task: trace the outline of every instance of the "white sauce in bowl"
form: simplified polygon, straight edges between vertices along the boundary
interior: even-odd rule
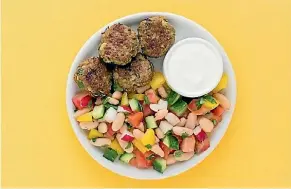
[[[207,41],[199,38],[187,38],[176,43],[169,51],[166,56],[164,60],[163,69],[167,82],[172,89],[178,93],[184,96],[189,97],[196,97],[201,96],[210,92],[216,87],[220,80],[222,76],[223,72],[223,64],[221,56],[214,46]]]

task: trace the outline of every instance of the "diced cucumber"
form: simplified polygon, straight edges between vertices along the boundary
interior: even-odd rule
[[[175,137],[171,135],[167,135],[163,140],[163,143],[168,147],[175,150],[179,150],[179,143],[176,137]]]
[[[187,103],[181,99],[179,100],[173,105],[169,108],[170,110],[178,116],[182,116],[185,112],[187,109]]]
[[[139,107],[141,107],[138,100],[134,99],[130,99],[129,102],[130,107],[132,111],[136,112],[140,112],[141,110],[141,108]]]
[[[119,161],[121,161],[128,164],[131,159],[135,157],[136,156],[132,153],[125,153],[121,155],[119,159],[121,160]]]
[[[163,173],[165,171],[166,167],[166,160],[162,158],[156,158],[153,163],[153,168],[157,171],[161,173]]]
[[[113,86],[113,90],[116,91],[121,91],[122,93],[123,89],[124,88],[121,88],[117,82],[114,82]]]
[[[181,98],[181,95],[180,95],[174,91],[171,91],[169,95],[168,96],[167,100],[170,106],[171,105],[172,105],[176,102]]]
[[[113,161],[117,158],[118,154],[116,151],[111,148],[106,148],[104,152],[103,157],[109,160],[110,161],[115,162]]]
[[[92,115],[94,119],[98,119],[103,117],[104,116],[105,108],[103,104],[102,104],[98,106],[95,106],[92,112]]]
[[[155,119],[154,116],[147,116],[145,119],[147,127],[148,128],[153,128],[151,129],[156,128],[158,127]]]

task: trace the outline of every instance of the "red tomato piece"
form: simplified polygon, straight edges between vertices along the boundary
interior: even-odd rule
[[[78,110],[80,110],[87,107],[88,106],[90,101],[92,101],[92,97],[91,96],[88,92],[84,91],[85,92],[81,92],[75,95],[72,100],[73,102],[73,103]]]
[[[159,97],[158,97],[153,89],[149,89],[149,90],[145,92],[145,94],[148,98],[150,103],[153,104],[157,104],[159,100]]]
[[[223,115],[222,114],[224,113],[225,110],[222,108],[223,107],[219,105],[219,106],[212,110],[211,112],[215,115],[219,117]]]
[[[143,107],[143,111],[144,117],[146,117],[154,114],[155,113],[151,110],[149,105],[148,104],[144,104]]]
[[[159,145],[164,152],[164,157],[166,160],[171,152],[171,149],[165,145],[161,140],[159,143]]]
[[[142,122],[143,118],[143,113],[141,112],[135,112],[137,113],[130,114],[128,117],[128,121],[130,124],[132,126],[136,128],[138,128],[139,124]]]
[[[191,111],[196,111],[197,109],[196,103],[197,99],[193,99],[188,105],[188,109]]]
[[[136,167],[142,169],[149,168],[150,166],[146,159],[145,155],[138,150],[137,149],[132,152],[135,154],[136,158]]]

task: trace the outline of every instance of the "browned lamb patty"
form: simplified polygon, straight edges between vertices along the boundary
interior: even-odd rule
[[[173,26],[164,18],[166,17],[159,16],[155,16],[146,19],[141,22],[140,23],[138,27],[138,35],[141,46],[141,48],[144,54],[150,57],[156,57],[154,58],[160,57],[166,54],[170,47],[174,44],[175,40],[175,30]]]
[[[131,64],[126,66],[118,66],[114,69],[113,76],[114,80],[118,85],[124,89],[129,92],[135,92],[137,88],[142,87],[148,84],[152,80],[153,74],[153,64],[142,55],[138,54]]]
[[[110,27],[102,34],[101,41],[99,48],[99,54],[103,61],[107,63],[111,63],[119,65],[125,65],[131,62],[132,58],[136,56],[139,50],[139,44],[136,32],[134,31],[129,27],[123,24],[115,24]]]
[[[101,62],[101,60],[97,57],[92,57],[85,60],[78,66],[75,74],[74,77],[75,82],[78,84],[79,88],[89,91],[92,95],[93,96],[104,95],[102,94],[107,95],[110,93],[112,82],[112,74],[108,69],[105,64]]]

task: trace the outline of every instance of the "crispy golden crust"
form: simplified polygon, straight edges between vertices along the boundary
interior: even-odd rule
[[[99,48],[99,53],[104,62],[109,63],[113,63],[119,65],[125,65],[129,63],[131,61],[132,57],[135,57],[138,52],[139,48],[139,45],[137,35],[135,31],[134,31],[129,27],[125,25],[121,24],[115,24],[110,27],[102,34],[101,41]]]
[[[136,88],[144,86],[148,84],[151,80],[153,76],[153,64],[142,55],[138,54],[135,59],[134,59],[130,65],[121,67],[121,66],[115,68],[113,75],[114,79],[119,85],[121,87],[127,91],[129,92],[133,92],[137,89]]]
[[[139,24],[138,29],[138,35],[141,46],[142,49],[144,54],[151,57],[160,57],[166,54],[170,47],[174,44],[175,40],[175,30],[174,28],[164,17],[160,16],[155,16],[144,20]]]
[[[110,93],[112,82],[112,74],[108,69],[104,63],[102,63],[100,59],[96,57],[92,57],[83,61],[77,68],[77,70],[74,76],[74,79],[78,86],[88,91],[93,95],[91,96],[97,96],[102,94],[106,95]]]

